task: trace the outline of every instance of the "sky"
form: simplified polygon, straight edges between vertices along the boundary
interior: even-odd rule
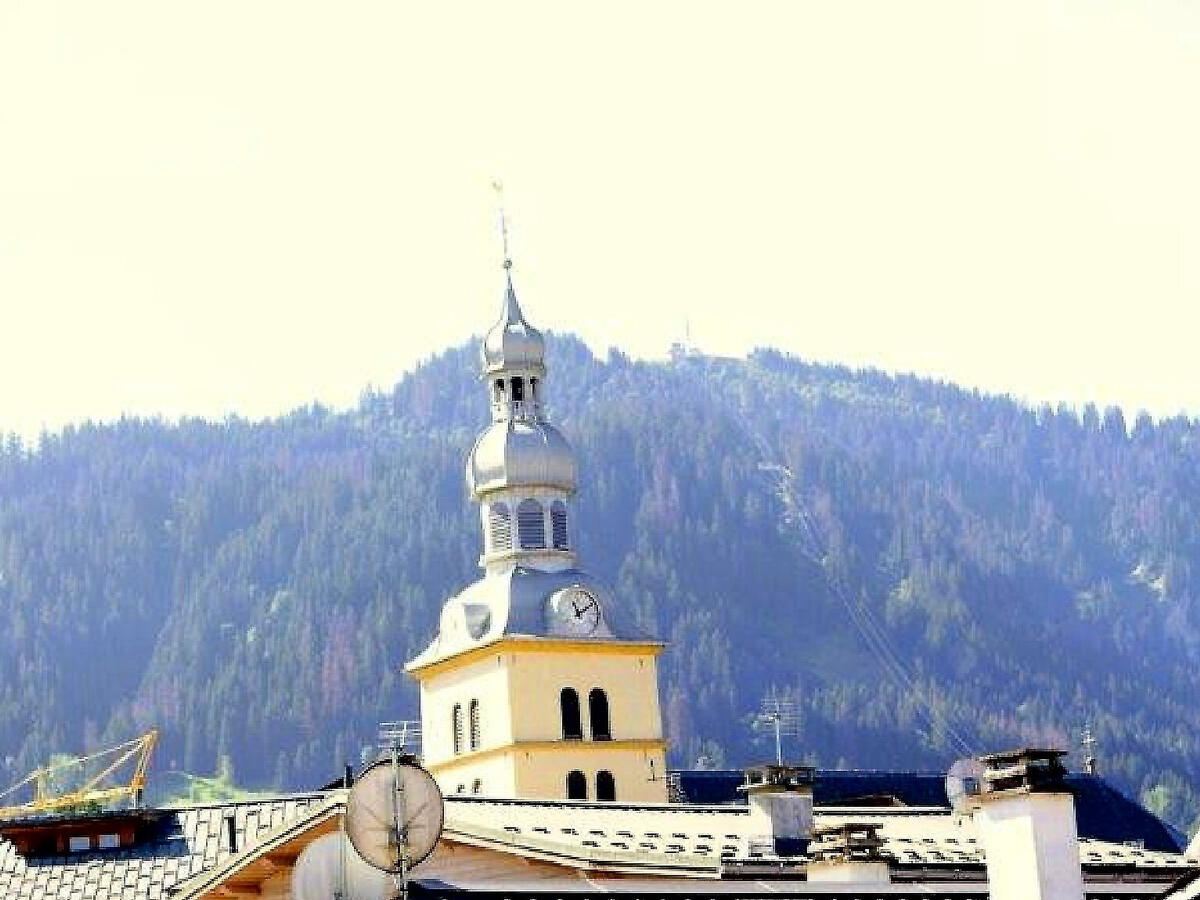
[[[1200,114],[1200,4],[1187,2],[1002,2],[454,3],[119,0],[0,0],[0,430],[30,435],[80,420],[137,415],[270,416],[311,401],[351,406],[366,385],[388,386],[423,359],[484,330],[498,314],[502,279],[493,179],[504,181],[519,296],[532,323],[643,358],[661,357],[688,329],[699,350],[733,356],[767,344],[812,360],[911,371],[1017,397],[1200,415]]]

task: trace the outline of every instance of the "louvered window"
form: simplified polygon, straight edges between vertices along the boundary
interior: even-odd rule
[[[557,500],[550,505],[553,548],[557,550],[569,550],[568,543],[567,520],[567,507],[563,501]]]
[[[546,545],[544,511],[541,503],[532,499],[525,499],[517,506],[517,516],[520,545],[522,549],[544,549]]]
[[[461,704],[455,704],[453,708],[452,726],[453,732],[453,752],[457,754],[461,753],[463,749],[463,712]]]
[[[511,514],[506,503],[496,503],[489,506],[489,528],[491,547],[491,552],[496,553],[509,552],[512,548]]]
[[[480,748],[481,739],[480,716],[479,701],[473,698],[469,705],[469,729],[470,747],[472,750]]]

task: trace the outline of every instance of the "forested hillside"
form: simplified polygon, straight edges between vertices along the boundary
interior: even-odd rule
[[[772,752],[748,721],[769,690],[795,699],[802,727],[788,749],[828,766],[942,768],[964,753],[1037,742],[1076,747],[1084,723],[1097,733],[1103,773],[1183,829],[1194,826],[1200,805],[1200,424],[1183,419],[1127,424],[1118,412],[1038,409],[928,381],[811,365],[767,351],[741,362],[697,357],[656,364],[594,358],[577,340],[550,340],[549,407],[581,458],[578,534],[582,563],[611,581],[642,624],[669,642],[661,684],[674,765],[736,765]],[[165,733],[156,768],[209,773],[228,754],[240,784],[300,788],[326,781],[371,742],[379,720],[416,717],[416,694],[399,667],[429,638],[443,597],[477,576],[478,518],[462,483],[463,458],[487,416],[473,345],[446,352],[347,414],[312,407],[271,422],[133,421],[70,429],[27,448],[10,438],[0,453],[0,788],[52,751],[81,750],[156,724]]]

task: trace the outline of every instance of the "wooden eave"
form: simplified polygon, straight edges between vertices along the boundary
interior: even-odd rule
[[[301,853],[316,839],[338,830],[345,807],[345,796],[335,796],[302,818],[283,825],[278,831],[220,864],[176,886],[171,893],[172,900],[222,900],[262,895],[262,882],[281,871],[290,870]]]

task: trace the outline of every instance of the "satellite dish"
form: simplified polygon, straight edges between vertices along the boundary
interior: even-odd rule
[[[345,829],[355,850],[367,863],[384,872],[404,874],[425,859],[433,850],[441,833],[444,818],[443,797],[433,777],[410,757],[401,757],[397,762],[385,759],[375,763],[362,774],[351,789],[347,803]]]
[[[389,900],[397,894],[392,875],[369,866],[354,850],[342,834],[334,833],[319,838],[308,845],[298,858],[292,872],[292,897],[296,900],[327,900],[337,897],[347,900]]]
[[[973,756],[956,761],[950,768],[945,778],[945,789],[952,809],[959,813],[967,809],[972,799],[980,793],[985,766]]]

